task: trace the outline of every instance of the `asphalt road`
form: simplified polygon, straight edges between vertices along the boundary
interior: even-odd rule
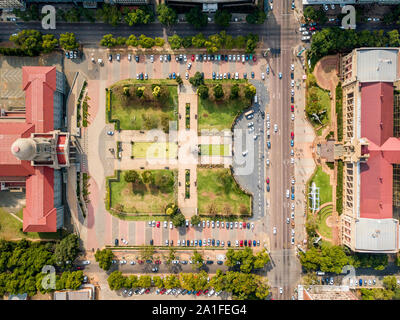
[[[7,41],[11,35],[25,29],[36,29],[45,34],[50,33],[56,35],[67,32],[73,32],[82,44],[91,45],[98,44],[104,35],[110,33],[119,36],[123,36],[127,37],[132,34],[138,36],[142,34],[152,37],[163,37],[163,26],[159,23],[153,23],[149,25],[140,25],[133,27],[124,24],[114,27],[108,24],[100,23],[57,23],[55,30],[43,30],[40,22],[2,22],[0,25],[0,41]],[[240,35],[246,35],[249,33],[257,33],[262,41],[268,46],[267,39],[283,36],[289,39],[294,39],[298,36],[289,30],[283,30],[283,33],[278,25],[271,23],[260,25],[252,25],[244,23],[231,23],[227,30],[227,34],[235,36]],[[206,36],[222,31],[216,24],[210,24],[203,30],[197,30],[193,28],[187,23],[178,23],[178,24],[166,30],[166,34],[170,36],[176,33],[181,36],[193,35],[201,32]]]
[[[289,0],[274,2],[274,12],[275,23],[280,26],[281,34],[277,36],[271,36],[269,39],[271,47],[281,49],[280,54],[276,56],[269,55],[268,60],[270,67],[269,79],[270,83],[270,101],[267,111],[270,115],[271,120],[271,149],[266,153],[271,163],[266,175],[270,178],[270,208],[267,223],[270,239],[270,250],[273,267],[267,276],[273,288],[272,292],[275,299],[290,299],[293,294],[293,290],[300,275],[301,271],[295,252],[294,247],[290,242],[291,238],[291,227],[286,222],[286,218],[290,216],[288,205],[289,202],[285,194],[287,189],[290,189],[290,179],[294,172],[294,167],[290,163],[290,131],[293,131],[290,115],[290,66],[293,59],[292,49],[299,41],[298,36],[295,31],[299,24],[294,19],[293,14],[288,14],[291,10]],[[278,132],[274,132],[274,124],[278,124]],[[273,236],[273,227],[277,227],[277,234]],[[296,37],[286,37],[286,33],[290,33]],[[279,294],[279,288],[283,288],[283,294]],[[282,72],[282,79],[277,75]],[[272,22],[270,18],[268,23]]]

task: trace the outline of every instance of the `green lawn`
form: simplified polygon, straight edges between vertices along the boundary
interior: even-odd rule
[[[135,142],[132,146],[132,155],[135,158],[159,159],[171,158],[176,159],[178,152],[178,147],[176,143],[164,142]]]
[[[111,108],[111,115],[112,119],[119,119],[121,130],[141,130],[162,129],[166,132],[168,132],[169,121],[177,121],[178,96],[176,83],[165,81],[167,80],[155,80],[141,81],[131,79],[118,82],[111,87],[112,91]],[[159,98],[155,98],[152,93],[152,84],[158,84],[161,88],[161,93]],[[140,98],[136,95],[137,87],[145,87],[144,95]],[[129,96],[124,94],[124,87],[129,88]]]
[[[230,154],[230,145],[222,145],[214,144],[210,144],[208,145],[200,145],[200,155],[205,156],[211,155],[214,156],[229,156]]]
[[[313,181],[314,183],[315,181],[316,186],[320,188],[320,205],[321,205],[327,202],[332,202],[332,187],[330,183],[329,175],[323,171],[321,166],[318,166],[316,172],[312,178],[310,182],[310,187]]]
[[[206,84],[209,88],[210,97],[207,99],[198,98],[198,129],[199,131],[206,129],[210,130],[215,129],[220,131],[226,129],[231,129],[235,117],[250,105],[250,101],[244,97],[243,89],[245,82],[237,82],[240,86],[240,96],[236,99],[229,99],[231,86],[236,82],[230,80],[226,80],[221,82],[206,81]],[[212,88],[215,83],[221,83],[224,91],[224,97],[220,100],[215,100],[213,97],[213,92]]]
[[[115,209],[122,206],[124,212],[128,214],[141,213],[148,214],[152,213],[157,214],[163,214],[167,204],[173,202],[175,203],[176,195],[175,181],[177,176],[176,170],[147,170],[151,172],[154,180],[149,183],[129,183],[125,181],[124,176],[125,172],[121,172],[120,181],[111,183],[111,200],[110,207]],[[137,170],[140,175],[146,170]],[[159,188],[163,183],[165,184],[164,188]]]
[[[204,215],[209,214],[228,215],[247,215],[251,213],[251,196],[244,193],[238,186],[233,178],[229,169],[219,168],[208,169],[202,168],[198,168],[197,173],[197,179],[198,207],[199,213]]]
[[[0,239],[8,240],[25,238],[26,239],[61,239],[66,232],[62,232],[62,235],[58,232],[54,233],[38,233],[32,232],[26,233],[22,232],[22,223],[10,214],[3,208],[0,208]],[[22,209],[15,214],[22,219],[23,215],[22,213]]]
[[[321,109],[327,109],[325,116],[321,120],[323,126],[324,126],[330,123],[331,106],[331,102],[329,94],[329,91],[325,90],[321,88],[316,84],[315,77],[310,73],[307,78],[307,84],[308,88],[307,93],[307,105],[310,105],[310,101],[311,93],[315,94],[318,105],[320,105]],[[312,124],[314,128],[319,128],[322,124],[313,119],[310,119]],[[322,134],[322,130],[318,130],[316,134],[320,136]]]
[[[332,238],[332,228],[328,227],[326,223],[326,219],[330,216],[332,215],[332,209],[333,209],[332,205],[328,205],[328,206],[324,208],[319,212],[318,217],[318,232],[323,236],[330,239]]]

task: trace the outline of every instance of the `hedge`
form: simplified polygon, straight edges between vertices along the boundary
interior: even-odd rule
[[[343,138],[343,92],[342,87],[340,82],[339,82],[336,88],[336,106],[337,126],[337,140],[342,142]]]
[[[343,162],[342,160],[338,160],[337,163],[337,177],[336,196],[336,210],[340,216],[341,213],[342,215],[343,209]]]

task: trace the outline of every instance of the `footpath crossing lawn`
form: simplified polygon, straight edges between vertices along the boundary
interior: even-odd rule
[[[213,144],[203,144],[205,145],[200,145],[200,155],[203,156],[229,156],[230,154],[230,145],[226,144],[225,145]]]

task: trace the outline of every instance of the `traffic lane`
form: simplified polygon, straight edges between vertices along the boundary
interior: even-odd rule
[[[44,34],[53,34],[58,36],[62,33],[69,32],[74,32],[78,40],[90,44],[98,44],[105,34],[112,34],[115,36],[123,36],[128,37],[132,34],[139,36],[142,34],[152,37],[163,37],[163,26],[159,23],[152,23],[148,25],[137,25],[134,29],[126,24],[122,24],[116,27],[103,23],[73,23],[57,22],[56,29],[43,30],[40,22],[24,22],[4,22],[0,23],[0,40],[7,41],[11,35],[25,29],[35,29],[40,31]],[[281,28],[277,25],[270,23],[267,28],[263,25],[252,25],[245,23],[233,23],[227,29],[227,34],[234,36],[241,35],[246,35],[250,33],[258,34],[262,39],[267,38],[281,37]],[[200,32],[192,28],[190,24],[186,23],[179,23],[167,29],[167,36],[173,36],[175,33],[181,36],[194,35]],[[202,30],[203,35],[207,36],[221,32],[220,29],[216,24],[209,24],[206,29]],[[294,32],[283,30],[286,37],[293,38]]]

